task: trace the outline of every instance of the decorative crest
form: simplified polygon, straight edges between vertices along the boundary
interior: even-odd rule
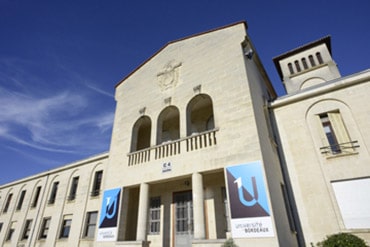
[[[173,60],[169,62],[164,66],[162,71],[157,74],[158,82],[159,86],[160,86],[162,91],[175,87],[178,84],[179,80],[179,67],[181,66],[181,62],[177,62]]]

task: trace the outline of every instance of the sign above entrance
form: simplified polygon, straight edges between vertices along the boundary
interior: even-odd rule
[[[172,166],[171,162],[166,162],[162,164],[162,173],[171,172],[172,170]]]

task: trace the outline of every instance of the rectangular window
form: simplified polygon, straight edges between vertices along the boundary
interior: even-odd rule
[[[333,154],[339,154],[347,151],[348,152],[353,151],[354,146],[350,139],[342,119],[341,115],[339,111],[331,112],[325,113],[320,115],[320,120],[325,134],[328,147],[321,148],[323,152],[329,152]]]
[[[25,240],[29,238],[31,230],[32,220],[33,219],[28,219],[25,224],[24,227],[22,236],[22,240]]]
[[[2,221],[1,223],[0,221],[0,232],[1,232],[3,225]]]
[[[21,210],[23,203],[26,192],[26,190],[23,190],[21,193],[20,197],[18,201],[18,203],[16,209],[17,210]]]
[[[14,194],[10,193],[7,198],[5,205],[3,209],[3,213],[6,213],[8,211],[11,201],[13,195]]]
[[[59,182],[54,182],[53,185],[51,193],[49,199],[48,203],[50,204],[54,204],[55,202],[55,201],[57,194]]]
[[[102,180],[103,172],[104,171],[97,171],[95,174],[94,181],[91,194],[92,196],[96,196],[100,194],[100,189]]]
[[[63,220],[61,228],[60,235],[59,237],[62,238],[68,238],[70,231],[72,219],[71,217],[73,216],[69,215],[67,216],[65,216]]]
[[[40,233],[39,239],[46,239],[47,237],[50,226],[50,223],[51,219],[49,216],[48,218],[44,218],[42,223],[42,227]]]
[[[149,234],[155,235],[160,233],[160,226],[161,206],[161,202],[160,197],[152,197],[154,198],[150,198],[149,218]]]
[[[11,222],[11,224],[5,239],[7,241],[11,241],[13,234],[15,230],[15,222]]]
[[[41,186],[38,186],[36,189],[34,197],[32,202],[31,207],[36,207],[39,199],[41,188]]]
[[[86,222],[84,234],[84,237],[89,238],[94,238],[96,228],[98,212],[96,211],[92,211],[94,212],[88,212],[86,218]]]
[[[72,180],[72,182],[69,195],[68,198],[68,200],[74,200],[76,197],[78,185],[79,179],[79,177],[74,177]]]

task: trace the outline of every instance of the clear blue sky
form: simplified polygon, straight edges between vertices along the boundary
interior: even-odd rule
[[[170,41],[246,19],[249,27],[248,32],[267,71],[279,95],[285,94],[271,59],[291,49],[331,34],[333,56],[342,74],[347,75],[370,68],[370,0],[336,1],[324,0],[298,1],[284,0],[274,1],[252,0],[226,1],[211,0],[164,1],[86,0],[42,1],[0,0],[0,185],[110,150],[110,138],[115,107],[114,86],[127,74]]]

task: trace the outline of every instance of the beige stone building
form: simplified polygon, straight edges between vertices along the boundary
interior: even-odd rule
[[[4,185],[0,186],[0,246],[154,246],[176,247],[185,246],[220,246],[230,237],[239,246],[307,246],[323,239],[328,234],[345,231],[356,233],[370,242],[370,211],[369,207],[370,183],[369,155],[370,115],[364,96],[369,90],[370,70],[342,78],[331,56],[330,38],[325,38],[284,54],[274,59],[288,94],[278,99],[248,34],[246,23],[241,22],[169,43],[116,85],[116,112],[109,152]]]
[[[342,78],[331,54],[331,48],[330,37],[326,37],[277,57],[274,61],[287,91],[287,95],[273,101],[270,106],[275,124],[276,134],[279,138],[283,168],[289,178],[304,237],[307,243],[320,241],[328,234],[340,232],[348,232],[356,234],[370,242],[370,158],[369,154],[370,138],[370,108],[367,102],[367,96],[370,92],[370,69]]]

